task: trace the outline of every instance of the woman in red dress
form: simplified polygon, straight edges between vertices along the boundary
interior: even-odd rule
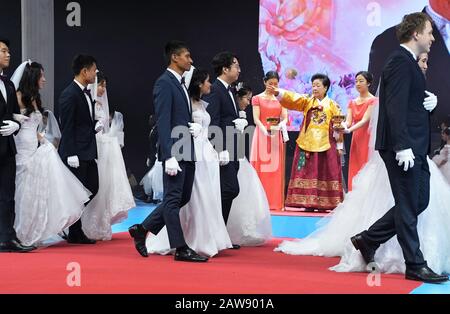
[[[356,88],[360,95],[355,99],[351,100],[348,106],[347,117],[344,125],[346,134],[353,133],[350,152],[348,182],[348,190],[352,191],[352,182],[353,178],[365,164],[368,160],[368,155],[369,133],[368,128],[373,106],[378,103],[378,99],[369,92],[369,88],[373,81],[373,76],[370,72],[362,71],[356,74]]]
[[[284,143],[280,129],[286,124],[288,117],[287,109],[282,108],[278,100],[272,93],[268,91],[267,86],[273,86],[278,87],[279,79],[278,73],[274,71],[270,71],[265,75],[264,80],[266,90],[262,93],[253,97],[252,101],[254,122],[257,125],[253,138],[250,158],[252,166],[254,167],[264,187],[269,203],[270,210],[280,210],[284,208]]]

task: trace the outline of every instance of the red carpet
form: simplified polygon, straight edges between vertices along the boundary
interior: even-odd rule
[[[243,248],[239,251],[227,250],[205,264],[196,264],[173,261],[171,256],[151,256],[146,259],[139,256],[132,245],[132,241],[127,234],[114,235],[114,240],[91,246],[82,246],[63,244],[44,249],[28,254],[0,254],[0,293],[144,293],[173,294],[206,294],[210,293],[239,294],[266,294],[333,293],[408,293],[419,286],[419,283],[404,280],[402,275],[383,275],[380,287],[371,288],[366,283],[366,274],[358,273],[345,274],[328,271],[327,268],[338,263],[338,258],[329,258],[293,256],[272,252],[279,239],[263,247],[251,248]],[[66,284],[66,278],[70,272],[65,269],[70,262],[78,262],[81,267],[81,287],[71,288]]]

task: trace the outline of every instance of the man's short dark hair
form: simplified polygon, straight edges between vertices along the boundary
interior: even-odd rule
[[[0,38],[0,42],[4,43],[8,48],[10,45],[10,41],[8,39],[1,37]]]
[[[227,51],[226,51],[218,53],[216,56],[215,55],[212,61],[212,66],[215,74],[218,76],[222,75],[223,71],[223,68],[229,68],[232,66],[234,59],[238,59],[238,58],[234,53]]]
[[[172,55],[176,54],[177,55],[181,53],[183,49],[189,50],[189,49],[186,43],[182,41],[176,40],[170,40],[165,46],[165,48],[164,53],[167,64],[170,65],[171,61]]]
[[[425,29],[427,20],[433,25],[432,19],[426,14],[422,12],[417,12],[411,14],[405,15],[401,23],[397,25],[396,30],[397,39],[399,40],[400,44],[408,43],[412,38],[415,32],[422,33]]]
[[[75,56],[73,60],[72,67],[73,72],[75,76],[80,74],[83,68],[90,68],[95,64],[97,63],[96,59],[92,56],[79,54],[80,55]]]

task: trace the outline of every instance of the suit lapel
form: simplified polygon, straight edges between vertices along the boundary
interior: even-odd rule
[[[416,72],[423,82],[424,85],[426,82],[425,75],[424,77],[423,73],[418,64],[418,61],[414,59],[414,58],[409,51],[408,52],[405,48],[401,47],[401,51],[408,56],[409,60],[413,63],[414,68]]]
[[[74,87],[77,92],[81,97],[83,104],[84,108],[83,110],[87,111],[87,113],[92,122],[93,121],[94,115],[94,110],[92,116],[91,117],[90,113],[88,109],[89,108],[89,104],[86,98],[84,93],[78,85],[74,81],[73,83]]]
[[[0,105],[2,105],[2,104],[6,105],[6,100],[4,98],[2,93],[0,91]],[[7,89],[6,90],[7,92]]]
[[[186,93],[183,91],[183,87],[182,87],[180,82],[178,80],[170,71],[166,71],[166,72],[169,76],[172,81],[173,85],[174,84],[181,94],[182,97],[187,107],[187,108],[191,108],[191,105],[188,101],[186,97]],[[191,111],[192,113],[192,108]]]
[[[228,103],[230,103],[231,107],[232,107],[233,111],[236,115],[238,114],[236,110],[238,110],[233,102],[233,101],[230,97],[230,95],[226,87],[225,87],[223,83],[218,80],[216,80],[217,84],[220,85],[220,88],[225,95]],[[236,102],[235,98],[234,101]],[[233,96],[234,98],[234,95]]]

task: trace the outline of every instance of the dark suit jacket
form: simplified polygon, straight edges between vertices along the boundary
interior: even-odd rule
[[[390,56],[387,63],[384,68],[381,76],[379,102],[379,114],[377,130],[376,147],[377,150],[398,151],[411,148],[415,155],[425,155],[429,152],[430,146],[430,113],[423,107],[426,85],[425,78],[422,72],[412,54],[402,47],[401,47]]]
[[[4,84],[6,89],[7,97],[7,103],[5,100],[2,93],[0,91],[0,125],[3,125],[2,121],[6,120],[10,120],[14,121],[13,116],[14,113],[20,113],[20,110],[18,104],[16,92],[14,85],[10,80],[5,80]],[[16,153],[16,149],[14,140],[13,136],[4,137],[0,135],[0,158],[7,156],[14,156]],[[15,121],[16,122],[20,124],[19,122]]]
[[[155,84],[153,92],[155,112],[157,116],[158,148],[158,159],[163,162],[168,159],[174,157],[179,161],[193,161],[195,160],[193,139],[188,130],[188,123],[192,121],[191,114],[189,109],[190,105],[180,83],[174,75],[170,71],[165,71],[158,79]],[[172,133],[175,127],[181,127]]]
[[[203,96],[204,100],[209,103],[207,110],[211,117],[211,121],[210,126],[217,126],[222,130],[223,138],[222,147],[216,147],[217,151],[229,150],[230,158],[234,158],[237,162],[237,151],[238,137],[237,133],[233,131],[233,136],[227,137],[227,127],[230,127],[230,130],[234,130],[235,126],[233,122],[234,120],[239,118],[238,112],[236,110],[228,91],[220,80],[216,80],[212,85],[210,94]],[[237,99],[236,104],[237,106]]]
[[[97,158],[97,150],[95,132],[95,125],[96,121],[92,119],[89,110],[89,105],[84,93],[76,83],[72,82],[61,94],[59,100],[59,115],[61,126],[61,140],[59,148],[59,153],[63,161],[66,162],[67,157],[78,156],[80,161],[89,161]],[[92,112],[95,113],[94,104],[92,104]]]
[[[439,101],[438,105],[431,115],[431,125],[434,131],[439,132],[438,127],[441,121],[450,115],[450,106],[448,102],[450,99],[450,75],[448,74],[450,67],[450,56],[444,41],[438,29],[434,28],[433,34],[435,41],[432,46],[429,55],[429,66],[426,77],[427,85],[427,90],[437,95]],[[383,67],[391,53],[396,50],[399,44],[396,35],[396,29],[393,27],[388,29],[376,37],[371,48],[369,64],[369,70],[374,76],[374,82],[372,85],[372,92],[375,94]]]

